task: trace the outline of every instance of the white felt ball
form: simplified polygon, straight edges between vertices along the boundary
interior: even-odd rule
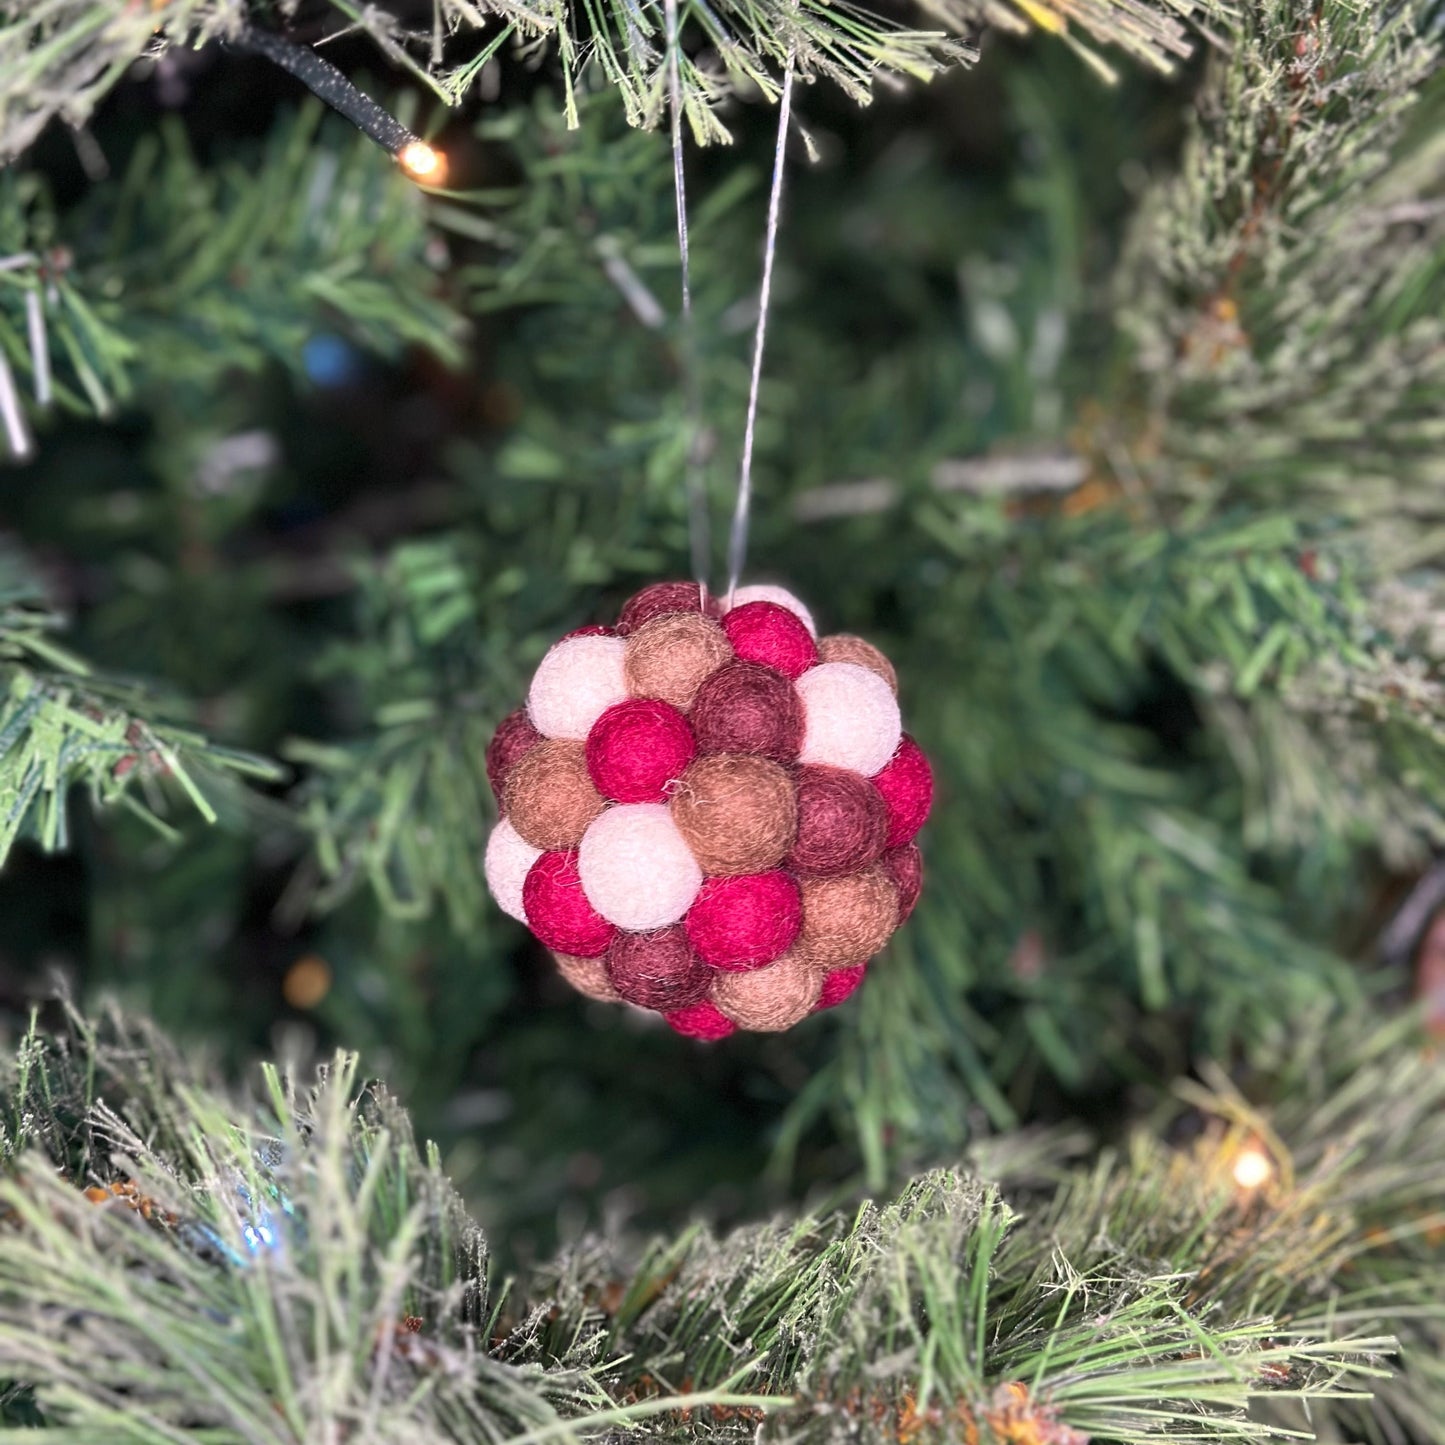
[[[757,584],[737,588],[733,595],[729,611],[750,602],[765,601],[782,607],[796,615],[804,624],[811,635],[817,637],[817,629],[811,612],[802,601],[781,586]]]
[[[507,819],[502,819],[491,832],[485,851],[484,872],[488,887],[499,906],[508,915],[520,922],[527,923],[523,905],[523,885],[531,866],[541,854],[540,850],[527,843]]]
[[[673,821],[667,804],[626,804],[608,808],[589,825],[580,844],[578,867],[584,893],[594,909],[617,927],[638,932],[658,929],[677,922],[687,912],[701,886],[703,875],[697,862]]]
[[[873,671],[851,662],[823,663],[806,671],[794,684],[804,707],[804,735],[798,761],[848,768],[870,777],[883,768],[896,751],[902,736],[899,706],[886,680]]]
[[[539,664],[529,690],[527,708],[532,723],[543,736],[584,741],[599,716],[610,707],[627,699],[628,695],[624,674],[625,640],[618,636],[591,635],[565,638],[552,646]]]

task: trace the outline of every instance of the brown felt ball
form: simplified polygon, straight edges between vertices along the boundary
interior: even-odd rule
[[[561,974],[573,988],[587,997],[599,1002],[619,1002],[621,997],[609,979],[604,958],[581,958],[555,952],[552,956]]]
[[[709,754],[691,763],[675,786],[669,807],[675,824],[706,875],[760,873],[775,867],[788,853],[794,839],[797,818],[794,785],[786,769],[765,757],[741,754]]]
[[[846,662],[867,668],[882,677],[896,696],[898,691],[897,672],[890,660],[876,647],[862,638],[851,634],[836,634],[819,639],[818,645],[821,662]]]
[[[674,926],[647,933],[619,932],[611,944],[606,959],[608,979],[621,998],[642,1008],[668,1012],[692,1005],[705,998],[714,972],[696,957],[681,926]]]
[[[728,664],[710,676],[700,687],[688,715],[701,753],[752,753],[786,764],[795,760],[803,737],[803,705],[792,683],[780,673],[761,664],[739,661]]]
[[[542,740],[542,734],[533,726],[524,709],[518,709],[502,720],[486,749],[485,766],[490,785],[498,802],[502,801],[506,776],[515,762]]]
[[[823,765],[804,765],[797,770],[797,835],[787,866],[795,872],[811,874],[850,874],[877,861],[884,851],[889,819],[884,799],[870,780],[851,770]]]
[[[773,964],[747,973],[721,973],[716,975],[711,990],[711,1000],[726,1017],[743,1029],[760,1032],[776,1032],[790,1028],[808,1015],[820,998],[823,982],[823,973],[793,952],[789,952]]]
[[[659,615],[636,628],[627,638],[623,670],[628,690],[633,697],[660,699],[683,711],[688,710],[703,682],[732,659],[733,653],[722,626],[698,612],[676,612]]]
[[[899,894],[888,872],[879,865],[860,872],[836,877],[803,877],[798,880],[802,896],[803,922],[793,951],[813,967],[825,969],[862,963],[880,951],[898,924]]]
[[[531,846],[545,850],[576,848],[591,821],[602,811],[605,802],[590,778],[584,745],[577,741],[546,738],[513,763],[504,783],[503,813],[518,833]]]

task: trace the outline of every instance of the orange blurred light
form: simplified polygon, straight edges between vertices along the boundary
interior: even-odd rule
[[[408,143],[397,153],[397,161],[405,172],[414,180],[430,185],[441,185],[446,178],[446,159],[444,155],[423,141],[416,140]]]
[[[297,959],[287,971],[282,980],[283,997],[290,1006],[299,1009],[310,1009],[316,1007],[325,997],[331,987],[332,979],[331,971],[325,960],[313,953]]]
[[[1256,1190],[1270,1181],[1274,1174],[1274,1163],[1260,1147],[1250,1145],[1241,1150],[1234,1161],[1233,1176],[1236,1183],[1244,1190]]]

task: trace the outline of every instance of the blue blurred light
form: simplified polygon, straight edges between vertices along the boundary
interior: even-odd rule
[[[303,366],[309,378],[318,385],[324,387],[339,387],[355,380],[360,372],[361,354],[343,338],[333,333],[318,333],[303,343],[302,354]]]

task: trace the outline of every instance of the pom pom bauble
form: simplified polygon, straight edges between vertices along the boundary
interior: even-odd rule
[[[506,778],[513,764],[522,756],[542,740],[542,736],[531,723],[524,709],[518,709],[502,721],[487,748],[485,762],[488,779],[495,797],[500,804],[503,800],[503,790]]]
[[[664,802],[670,784],[684,771],[697,749],[689,723],[677,709],[660,700],[638,698],[622,702],[608,709],[594,724],[586,742],[586,760],[593,783],[602,795],[619,803]]]
[[[523,904],[527,925],[540,941],[556,952],[582,958],[598,958],[606,951],[617,929],[593,908],[585,895],[578,870],[576,851],[544,852],[529,869],[523,888]]]
[[[591,906],[612,924],[635,932],[661,929],[681,919],[695,899],[703,881],[702,871],[672,820],[667,807],[660,804],[628,804],[611,807],[599,815],[584,835],[579,852],[579,868],[582,885]]]
[[[818,661],[818,650],[812,634],[796,614],[773,602],[755,601],[736,607],[725,615],[722,623],[729,642],[738,658],[770,667],[792,679],[797,679]]]
[[[576,848],[589,824],[601,813],[605,802],[591,781],[583,745],[562,739],[544,739],[517,761],[507,775],[503,798],[504,815],[522,838],[540,850]]]
[[[729,971],[744,971],[765,966],[784,954],[798,936],[802,914],[798,882],[787,872],[775,870],[763,873],[709,879],[686,917],[686,931],[693,949],[708,966]]]
[[[873,783],[885,802],[888,816],[887,847],[892,848],[911,842],[921,828],[931,808],[933,793],[932,771],[924,754],[913,739],[904,735],[891,759],[873,778]]]
[[[725,609],[695,584],[678,582],[647,586],[627,603],[616,628],[579,628],[548,650],[531,681],[526,707],[503,720],[485,753],[486,770],[503,812],[483,859],[486,879],[503,910],[524,922],[555,957],[558,971],[585,997],[658,1011],[676,1032],[697,1039],[718,1040],[740,1029],[780,1031],[844,1000],[863,982],[866,964],[913,909],[922,884],[922,859],[914,840],[932,804],[932,776],[925,756],[902,732],[893,668],[871,643],[848,635],[819,638],[808,608],[781,587],[740,587]]]
[[[604,634],[567,637],[553,646],[543,658],[529,688],[527,711],[532,723],[545,737],[585,740],[593,724],[604,711],[627,698],[624,671],[625,642],[621,638]]]
[[[768,966],[745,973],[729,973],[718,978],[712,989],[712,1001],[722,1013],[741,1028],[761,1032],[777,1032],[791,1027],[811,1013],[821,994],[823,978],[817,970],[793,954],[788,954]]]
[[[527,923],[523,902],[523,890],[526,878],[533,864],[541,854],[541,850],[527,843],[507,820],[502,819],[489,837],[485,853],[484,874],[491,893],[505,913],[520,922]]]
[[[795,760],[803,737],[803,710],[795,686],[773,669],[751,662],[734,662],[714,673],[701,685],[688,715],[701,752],[753,753],[785,764]]]
[[[823,663],[811,669],[799,679],[796,687],[803,704],[804,731],[798,760],[807,763],[821,763],[850,769],[869,777],[882,769],[893,755],[901,739],[901,718],[898,705],[884,678],[854,663]]]
[[[609,949],[606,961],[608,978],[617,995],[636,1006],[666,1013],[699,1002],[706,998],[713,974],[695,955],[681,926],[673,927],[649,933],[619,932]]]
[[[797,834],[788,865],[799,874],[851,874],[876,862],[884,850],[889,820],[883,797],[868,779],[848,769],[806,764],[797,769]]]
[[[635,697],[660,699],[683,711],[690,707],[704,681],[734,657],[721,625],[697,612],[665,613],[638,627],[627,639],[623,670],[629,693]]]
[[[761,757],[732,754],[712,754],[696,760],[678,780],[670,805],[674,821],[705,874],[724,875],[762,872],[781,863],[793,844],[797,821],[797,801],[793,779],[781,765]]]

